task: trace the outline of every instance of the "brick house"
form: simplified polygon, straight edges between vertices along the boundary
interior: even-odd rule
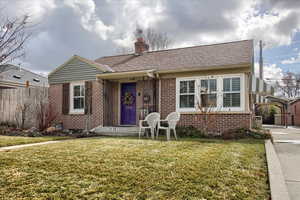
[[[298,98],[294,100],[289,103],[288,108],[289,117],[288,124],[294,126],[300,126],[300,98]]]
[[[139,120],[149,113],[155,111],[161,113],[161,117],[165,118],[170,112],[177,111],[181,113],[180,126],[193,126],[200,129],[204,127],[203,114],[197,107],[207,107],[209,101],[210,114],[214,120],[208,127],[210,131],[221,133],[229,129],[244,127],[249,128],[251,124],[253,103],[252,102],[252,81],[254,53],[252,40],[248,40],[216,44],[155,51],[148,51],[148,46],[141,37],[135,43],[135,53],[115,56],[102,57],[92,61],[75,55],[65,63],[49,74],[49,98],[53,108],[58,114],[57,122],[62,122],[65,129],[84,129],[89,121],[89,127],[99,131],[103,130],[109,131],[124,127],[136,127]]]

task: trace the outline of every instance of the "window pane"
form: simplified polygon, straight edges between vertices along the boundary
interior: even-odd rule
[[[231,94],[229,93],[227,93],[223,95],[223,107],[231,107]]]
[[[75,97],[76,96],[80,96],[80,87],[81,86],[77,85],[75,87],[74,85],[73,92],[73,96]]]
[[[223,81],[223,91],[230,91],[230,85],[231,79],[229,78],[224,78]]]
[[[240,107],[240,93],[233,93],[232,96],[232,107]]]
[[[215,92],[217,89],[217,84],[216,79],[210,79],[209,82],[209,88],[211,92]]]
[[[217,103],[217,95],[215,94],[202,94],[201,97],[201,106],[204,107],[216,107]]]
[[[78,98],[74,98],[73,101],[74,99],[73,105],[74,109],[83,109],[84,107],[84,98],[80,97]]]
[[[189,81],[189,91],[187,92],[191,93],[194,93],[195,91],[195,81],[193,80],[194,81]]]
[[[84,96],[85,89],[83,85],[81,87],[81,96]]]
[[[180,81],[180,93],[187,93],[187,81]]]
[[[180,95],[180,108],[194,108],[194,95]]]
[[[240,91],[240,78],[232,78],[232,91]]]
[[[201,92],[205,92],[203,93],[207,92],[208,86],[208,80],[201,80]],[[203,91],[204,90],[206,91]]]

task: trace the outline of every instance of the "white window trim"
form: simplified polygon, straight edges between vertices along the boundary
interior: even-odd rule
[[[82,108],[84,109],[74,109],[74,100],[73,102],[74,94],[74,86],[83,86],[83,87],[85,86],[85,82],[83,81],[79,81],[75,82],[71,82],[70,85],[70,109],[69,114],[84,114],[84,110],[86,109]],[[85,99],[84,100],[85,102]],[[84,106],[85,108],[85,105]]]
[[[245,111],[245,74],[240,73],[242,74],[232,74],[220,75],[204,76],[190,77],[176,78],[176,111],[179,112],[199,112],[199,110],[197,107],[197,101],[196,101],[200,94],[199,90],[200,80],[207,79],[217,79],[217,106],[215,107],[210,108],[211,113],[212,112],[241,112]],[[241,99],[240,107],[223,107],[223,78],[234,78],[239,76],[240,80],[240,101]],[[188,81],[190,80],[195,80],[195,107],[193,108],[181,108],[179,107],[180,81]]]

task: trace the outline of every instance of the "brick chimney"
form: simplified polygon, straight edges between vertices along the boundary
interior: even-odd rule
[[[142,35],[142,30],[137,30],[137,35],[136,33],[137,39],[137,41],[135,43],[135,53],[136,55],[140,55],[144,53],[144,52],[149,50],[149,45],[145,43],[145,42]]]

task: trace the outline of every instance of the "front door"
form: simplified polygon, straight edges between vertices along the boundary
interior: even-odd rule
[[[121,100],[120,98],[121,103],[120,108],[121,106],[121,125],[136,125],[136,83],[122,83],[121,86]]]

